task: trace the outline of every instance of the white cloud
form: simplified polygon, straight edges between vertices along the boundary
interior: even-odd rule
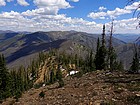
[[[107,12],[95,12],[97,13],[93,12],[89,13],[88,17],[92,18],[93,19],[102,19],[103,18],[104,19],[105,17],[109,17],[113,18],[111,17],[116,18],[114,17],[118,16],[130,13],[133,11],[124,9],[117,8],[115,10],[111,11],[108,10]]]
[[[64,0],[34,0],[35,5],[37,5],[37,6],[42,8],[43,7],[47,7],[45,6],[50,7],[56,7],[61,9],[62,8],[69,8],[70,6],[70,4]]]
[[[15,0],[7,0],[7,2],[11,2]]]
[[[68,0],[74,2],[79,2],[79,0]]]
[[[140,0],[139,2],[135,2],[132,4],[125,7],[126,10],[133,10],[139,7],[140,7]]]
[[[0,0],[0,6],[5,6],[6,4],[5,0]]]
[[[116,8],[115,10],[111,11],[107,11],[107,15],[111,17],[116,16],[118,16],[126,14],[133,12],[132,11],[124,9]]]
[[[24,0],[17,0],[17,3],[22,6],[28,6],[30,4]]]
[[[140,5],[140,1],[138,2],[134,2],[133,4],[126,6],[122,9],[121,8],[117,8],[114,10],[109,10],[105,12],[102,12],[100,11],[107,9],[103,7],[99,7],[100,12],[99,10],[99,12],[92,12],[88,14],[88,18],[89,17],[93,19],[101,19],[106,17],[107,19],[108,17],[113,18],[111,17],[116,18],[118,16],[126,14],[129,14],[133,12],[133,10],[134,10],[139,7],[140,7],[139,3]]]
[[[93,19],[100,19],[100,17],[104,17],[108,15],[107,14],[106,12],[98,12],[96,13],[92,12],[87,16]]]
[[[4,12],[0,14],[0,27],[2,30],[7,29],[15,31],[28,31],[32,32],[37,31],[64,31],[73,30],[86,32],[91,33],[102,33],[102,24],[99,24],[93,21],[88,21],[81,18],[74,18],[68,17],[64,14],[59,14],[53,15],[49,14],[49,15],[44,14],[43,10],[39,10],[42,8],[39,8],[31,11],[29,10],[25,12],[20,13],[12,11],[10,12]],[[116,21],[114,21],[115,26],[114,28],[116,33],[120,32],[121,33],[132,32],[139,33],[139,30],[136,30],[136,26],[138,22],[135,19],[131,18],[133,19],[128,19]],[[109,26],[109,22],[105,25]]]
[[[0,13],[0,28],[1,30],[5,30],[6,29],[16,31],[28,31],[32,32],[37,31],[64,31],[73,30],[86,32],[91,33],[102,33],[102,24],[98,23],[97,23],[94,21],[88,21],[81,18],[74,18],[68,17],[64,14],[58,14],[58,11],[61,9],[69,8],[70,6],[70,4],[64,0],[38,0],[34,0],[34,2],[38,8],[37,8],[33,10],[28,10],[24,12],[21,13],[12,11],[10,12],[6,12]],[[136,30],[136,28],[138,21],[135,21],[137,20],[133,18],[131,19],[127,19],[114,21],[114,26],[115,24],[114,30],[115,28],[115,33],[127,33],[125,32],[132,33],[139,33],[139,30]],[[101,11],[97,13],[91,13],[90,16],[96,18],[104,19],[114,14],[117,16],[127,13],[128,13],[132,10],[124,9],[116,8],[115,10],[111,11],[101,12]],[[106,23],[107,26],[109,26],[109,23]]]
[[[102,6],[98,8],[100,9],[98,10],[102,11],[108,9]]]
[[[33,1],[35,5],[39,8],[40,8],[44,9],[44,13],[47,12],[45,13],[53,14],[57,14],[60,9],[64,9],[69,8],[71,7],[68,1],[67,3],[65,0],[35,0]]]
[[[44,15],[56,15],[58,11],[58,8],[57,10],[54,6],[54,8],[52,7],[51,9],[48,7],[44,8],[40,8],[32,10],[28,10],[22,13],[24,16],[31,16]]]

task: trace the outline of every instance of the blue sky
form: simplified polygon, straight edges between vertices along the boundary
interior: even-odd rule
[[[113,18],[114,19],[114,23],[115,33],[137,33],[139,34],[140,29],[136,29],[137,23],[138,25],[138,20],[134,17],[133,16],[133,12],[137,7],[140,3],[140,0],[135,0],[137,1],[126,6],[127,2],[127,0],[0,0],[0,26],[1,30],[25,31],[32,31],[30,32],[39,31],[56,31],[60,30],[64,31],[71,30],[82,31],[90,33],[101,33],[102,31],[102,25],[105,24],[108,31],[110,27],[110,22]]]

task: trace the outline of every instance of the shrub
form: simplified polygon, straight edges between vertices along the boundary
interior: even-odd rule
[[[59,89],[60,88],[64,86],[64,81],[62,79],[58,81],[59,85]]]
[[[43,91],[42,90],[39,94],[40,99],[41,98],[44,98],[45,96],[45,92]]]

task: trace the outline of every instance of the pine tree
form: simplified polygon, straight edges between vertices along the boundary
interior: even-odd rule
[[[99,66],[100,64],[99,68],[96,68],[100,70],[103,70],[101,69],[106,70],[106,48],[103,46],[101,46],[99,50],[99,58],[100,56],[99,61]]]
[[[55,82],[56,78],[55,77],[54,70],[51,70],[50,75],[50,83],[53,84]]]
[[[57,80],[61,80],[62,78],[62,73],[60,69],[60,65],[58,65],[58,68],[56,72],[56,78]]]
[[[3,54],[1,54],[0,57],[0,100],[5,99],[10,96],[11,96],[11,86],[10,79],[11,81],[10,76],[10,75],[7,68],[6,67],[5,59]]]
[[[100,66],[99,61],[100,56],[99,55],[100,42],[100,39],[98,37],[97,43],[96,52],[94,62],[96,67],[96,71]]]
[[[102,38],[102,46],[104,46],[104,48],[106,43],[105,38],[105,25],[103,25],[103,29]]]
[[[107,58],[108,65],[108,69],[110,69],[112,71],[118,69],[118,65],[119,63],[117,61],[117,56],[115,52],[115,50],[112,44],[112,39],[114,26],[113,20],[114,21],[113,19],[111,23],[110,36],[109,44],[108,53],[108,60]]]
[[[56,73],[56,79],[57,79],[59,84],[59,88],[63,87],[64,86],[64,82],[62,78],[62,73],[60,69],[60,65],[58,65],[58,69]]]
[[[123,71],[124,70],[124,66],[122,62],[120,61],[118,65],[117,70]]]
[[[133,73],[137,73],[139,71],[140,67],[138,56],[136,48],[136,46],[134,46],[135,48],[135,54],[133,58],[132,64],[130,68],[130,72]]]
[[[98,56],[97,60],[98,58],[98,63],[96,63],[96,69],[100,70],[104,69],[105,71],[106,67],[106,61],[107,51],[106,47],[105,43],[106,45],[105,36],[105,25],[103,25],[103,29],[102,40],[102,44],[100,48],[99,47]],[[99,65],[99,66],[98,67],[98,65]]]
[[[88,72],[93,71],[95,70],[95,66],[93,56],[93,52],[92,49],[89,53],[89,57],[87,58],[89,58],[88,63],[89,68]]]
[[[108,67],[112,71],[117,69],[117,66],[116,63],[118,63],[118,61],[117,61],[117,55],[116,56],[115,49],[112,46],[111,48],[110,47],[108,52]],[[116,66],[116,67],[115,67]],[[115,69],[116,68],[116,69]]]

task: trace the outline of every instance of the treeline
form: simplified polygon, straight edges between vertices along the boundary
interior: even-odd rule
[[[106,45],[105,34],[105,25],[103,25],[103,30],[101,42],[99,38],[98,37],[97,44],[96,53],[94,61],[96,69],[97,70],[108,70],[112,71],[119,70],[123,70],[124,68],[122,62],[117,60],[117,53],[116,55],[115,50],[113,46],[112,45],[112,31],[111,29],[110,37],[109,46]]]
[[[24,66],[19,67],[19,69],[13,69],[9,71],[6,67],[6,63],[4,57],[4,56],[2,53],[0,56],[0,101],[9,97],[14,97],[18,102],[18,98],[21,96],[22,92],[26,91],[31,88],[33,87],[33,85],[38,73],[38,70],[42,62],[44,62],[45,58],[45,55],[43,53],[39,53],[39,56],[37,60],[33,60],[30,66],[27,67],[29,68],[22,67]]]

